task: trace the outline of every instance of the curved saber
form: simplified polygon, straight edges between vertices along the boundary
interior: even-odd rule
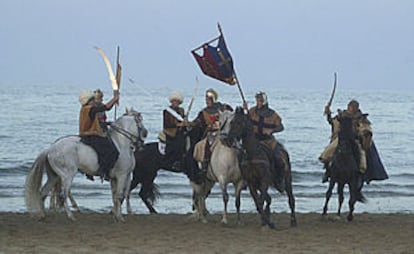
[[[108,71],[110,80],[111,80],[112,89],[116,91],[117,91],[119,87],[116,80],[115,76],[113,72],[112,67],[108,58],[104,51],[100,48],[95,46],[94,48],[98,51],[103,58],[104,61]]]
[[[328,107],[330,108],[331,105],[333,100],[337,85],[337,74],[335,71],[334,76],[334,84],[332,92],[329,100],[327,104]],[[325,112],[324,115],[326,114]]]
[[[335,71],[334,76],[334,86],[332,91],[331,96],[328,102],[328,105],[331,106],[333,100],[337,85],[337,74]]]

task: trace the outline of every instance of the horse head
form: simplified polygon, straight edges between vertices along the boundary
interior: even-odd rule
[[[145,139],[147,136],[148,132],[143,123],[143,119],[141,113],[136,111],[132,107],[131,109],[127,109],[123,116],[117,119],[114,124],[111,124],[111,129],[120,134],[124,136],[132,142],[137,149],[142,149],[144,144]]]
[[[249,126],[248,127],[249,119],[248,121],[248,116],[241,107],[237,107],[233,117],[231,121],[230,122],[230,127],[228,133],[228,137],[231,138],[241,139],[245,134]]]
[[[231,146],[233,142],[233,138],[229,138],[230,126],[230,124],[232,120],[234,117],[234,112],[229,110],[224,110],[223,112],[219,111],[219,125],[220,123],[219,131],[220,139],[224,141],[228,146]]]

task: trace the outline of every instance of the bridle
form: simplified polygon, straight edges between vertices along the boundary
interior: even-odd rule
[[[141,126],[142,118],[143,117],[139,114],[133,114],[135,123],[138,131],[137,130],[138,135],[136,135],[125,129],[121,127],[115,123],[111,123],[110,126],[113,131],[117,132],[125,137],[129,140],[130,140],[134,147],[138,149],[140,148],[140,143],[143,143],[146,135],[145,133],[143,134],[141,133],[143,128],[145,128]]]

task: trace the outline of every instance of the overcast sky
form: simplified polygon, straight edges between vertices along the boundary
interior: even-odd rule
[[[116,47],[120,45],[124,83],[130,77],[137,83],[149,87],[190,87],[194,85],[195,76],[199,76],[200,82],[208,85],[220,83],[203,75],[189,51],[218,35],[217,22],[221,23],[227,44],[233,58],[237,74],[243,87],[272,86],[284,88],[331,89],[334,71],[338,72],[339,79],[342,89],[348,88],[414,90],[414,0],[349,0],[345,1],[323,0],[271,0],[267,1],[217,0],[204,1],[186,0],[146,0],[114,1],[104,0],[0,0],[0,86],[11,84],[78,84],[90,88],[110,86],[108,75],[100,55],[93,47],[98,46],[104,49],[114,63],[116,55]]]

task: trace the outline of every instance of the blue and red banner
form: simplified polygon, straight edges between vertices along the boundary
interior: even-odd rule
[[[232,58],[227,48],[223,35],[221,35],[215,39],[208,43],[206,43],[200,47],[196,49],[191,51],[202,71],[206,75],[224,82],[230,85],[235,85],[235,76]],[[202,56],[195,52],[199,49],[203,50]],[[218,40],[217,46],[212,46],[211,44]]]

